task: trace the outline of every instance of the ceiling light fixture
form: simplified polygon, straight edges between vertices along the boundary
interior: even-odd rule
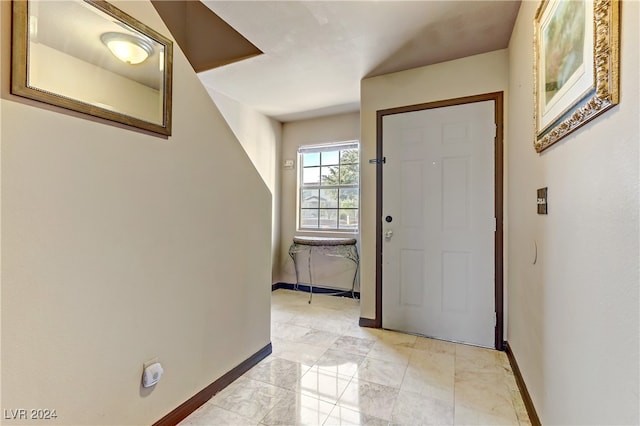
[[[153,48],[150,43],[140,38],[127,34],[115,32],[108,32],[101,35],[101,41],[106,45],[113,55],[123,62],[133,65],[144,62],[153,52]]]

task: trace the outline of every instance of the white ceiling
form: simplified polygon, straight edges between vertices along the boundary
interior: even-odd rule
[[[520,1],[445,0],[441,1],[394,1],[390,0],[348,1],[201,1],[265,54],[200,73],[199,78],[209,90],[221,93],[280,121],[287,121],[358,110],[360,82],[364,77],[385,74],[495,50],[507,47]]]

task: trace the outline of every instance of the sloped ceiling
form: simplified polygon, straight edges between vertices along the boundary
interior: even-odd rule
[[[207,90],[221,93],[283,122],[359,109],[360,81],[364,78],[455,59],[507,47],[521,1],[450,1],[269,1],[229,1],[203,0],[203,4],[265,54],[198,73]],[[221,49],[223,44],[209,39],[202,48]]]
[[[262,54],[260,50],[203,4],[199,1],[169,0],[152,0],[152,3],[169,29],[182,50],[196,72],[202,72],[217,67]]]

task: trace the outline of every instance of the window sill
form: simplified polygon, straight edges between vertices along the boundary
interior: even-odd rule
[[[355,236],[359,236],[359,230],[351,231],[321,230],[296,229],[296,235],[305,235],[319,237],[334,237]]]

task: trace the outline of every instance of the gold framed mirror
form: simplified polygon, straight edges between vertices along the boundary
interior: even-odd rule
[[[171,108],[173,42],[104,0],[13,0],[12,72],[11,92],[16,95],[168,136],[171,135]]]

